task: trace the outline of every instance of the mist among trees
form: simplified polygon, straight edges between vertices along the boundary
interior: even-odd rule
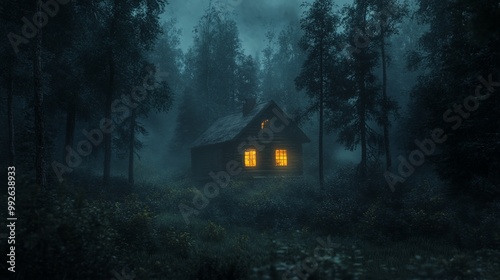
[[[500,74],[500,3],[493,0],[345,0],[268,0],[185,0],[19,1],[7,0],[0,3],[0,100],[2,175],[9,187],[2,197],[4,207],[16,212],[15,244],[3,243],[4,254],[15,252],[14,264],[4,261],[3,268],[11,279],[498,279],[500,256]],[[261,176],[252,176],[251,170],[265,166],[268,159],[274,166]],[[215,169],[198,179],[194,162]],[[288,167],[298,168],[301,174],[280,172]],[[197,149],[205,149],[205,157],[197,157]],[[209,144],[199,148],[200,138]],[[14,204],[7,200],[16,195]]]

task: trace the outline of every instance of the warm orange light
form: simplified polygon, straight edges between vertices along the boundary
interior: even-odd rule
[[[255,167],[256,165],[256,150],[254,149],[246,149],[244,153],[244,161],[245,167]]]
[[[261,124],[261,129],[267,128],[269,125],[269,120],[265,119],[267,120],[264,120]]]
[[[287,150],[279,149],[281,150],[276,150],[275,156],[276,158],[276,166],[287,166],[288,161],[287,160]]]

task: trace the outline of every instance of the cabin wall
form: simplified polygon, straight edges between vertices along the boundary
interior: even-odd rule
[[[279,176],[301,176],[303,173],[303,158],[302,145],[299,143],[295,143],[287,141],[274,141],[265,145],[257,145],[245,144],[246,140],[245,141],[233,142],[217,145],[213,145],[194,149],[191,150],[192,169],[195,177],[201,179],[208,179],[210,172],[226,171],[228,162],[237,162],[242,171],[236,177],[256,177]],[[244,167],[244,154],[238,151],[239,147],[242,152],[247,148],[255,148],[257,151],[257,166],[253,167]],[[288,166],[276,166],[275,153],[275,149],[283,149],[287,150],[287,156]]]
[[[249,124],[232,147],[226,150],[229,154],[226,158],[228,157],[238,161],[244,169],[243,176],[299,176],[303,174],[303,156],[302,145],[300,135],[297,135],[297,127],[289,123],[285,125],[282,120],[271,111],[266,111]],[[244,167],[244,155],[238,152],[238,146],[240,150],[243,148],[255,148],[257,151],[257,167]],[[275,153],[275,149],[283,149],[287,150],[288,166],[276,166]],[[270,128],[261,130],[261,122],[266,119],[270,121],[276,117],[274,124],[277,128],[284,127],[283,131],[273,132]],[[239,147],[242,143],[247,143],[243,146]]]
[[[257,166],[253,167],[244,167],[244,154],[238,151],[238,147],[243,141],[236,144],[228,145],[225,149],[225,154],[224,159],[228,162],[232,160],[237,161],[242,168],[241,176],[245,177],[246,176],[256,177],[263,176],[300,176],[303,172],[303,162],[302,145],[299,143],[293,143],[285,141],[274,141],[265,145],[242,145],[241,148],[243,150],[247,148],[255,148],[257,151]],[[288,166],[276,166],[275,153],[275,149],[283,149],[287,150],[287,156]]]
[[[214,172],[225,171],[229,162],[236,161],[243,170],[238,176],[245,177],[278,176],[301,176],[303,173],[303,157],[302,142],[309,141],[297,126],[290,123],[282,117],[272,112],[273,107],[271,107],[260,114],[251,122],[245,127],[236,140],[229,142],[192,149],[192,161],[193,171],[196,177],[201,178],[209,178],[210,172]],[[257,166],[253,167],[244,167],[244,148],[255,148],[257,151]],[[288,166],[276,166],[275,153],[276,149],[283,149],[287,150]],[[267,119],[274,124],[275,128],[285,128],[279,132],[273,131],[269,128],[262,130],[261,125],[262,121]]]

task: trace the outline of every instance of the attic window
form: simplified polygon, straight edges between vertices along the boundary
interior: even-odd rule
[[[244,153],[244,163],[245,167],[255,167],[256,165],[256,149],[246,149]]]
[[[287,150],[283,149],[277,149],[275,155],[276,162],[276,166],[287,166],[288,162],[287,157]]]
[[[269,120],[267,119],[263,121],[262,121],[261,125],[261,129],[268,128],[269,126]]]

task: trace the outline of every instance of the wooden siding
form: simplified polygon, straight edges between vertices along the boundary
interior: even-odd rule
[[[302,159],[303,157],[301,144],[293,143],[283,141],[273,142],[262,146],[263,148],[259,150],[259,146],[248,145],[242,146],[243,150],[247,148],[253,148],[257,149],[257,166],[253,167],[244,167],[244,155],[237,150],[240,143],[228,145],[224,154],[224,159],[228,162],[232,160],[237,161],[243,169],[242,176],[269,176],[273,175],[277,176],[294,175],[301,175],[303,167]],[[287,150],[287,159],[288,163],[287,166],[276,166],[275,153],[276,149],[283,149]]]
[[[214,145],[192,150],[192,160],[193,172],[196,178],[208,178],[211,172],[225,171],[227,164],[232,161],[237,161],[243,171],[237,176],[245,177],[274,176],[298,176],[302,175],[303,165],[303,160],[302,145],[299,143],[293,143],[285,141],[276,141],[262,146],[262,149],[258,149],[259,146],[248,145],[242,146],[243,150],[247,148],[255,148],[257,151],[257,166],[253,167],[244,167],[244,154],[238,151],[241,142],[234,142],[218,145]],[[275,153],[276,149],[283,149],[287,150],[287,166],[276,166]]]
[[[229,162],[234,161],[238,162],[243,171],[237,177],[259,177],[282,176],[301,176],[303,171],[303,156],[302,143],[310,141],[296,125],[291,123],[285,124],[281,116],[276,115],[272,110],[278,107],[270,106],[269,108],[256,115],[254,119],[246,126],[236,138],[228,142],[194,148],[191,151],[191,156],[193,173],[196,178],[203,179],[210,179],[209,172],[217,172],[226,170],[226,166]],[[244,150],[248,148],[254,148],[257,152],[257,166],[253,167],[244,167]],[[275,153],[276,149],[283,149],[287,150],[287,166],[276,166]],[[274,125],[277,127],[285,127],[281,132],[272,132],[270,128],[262,130],[261,125],[262,121],[267,120],[271,121],[276,118]]]

